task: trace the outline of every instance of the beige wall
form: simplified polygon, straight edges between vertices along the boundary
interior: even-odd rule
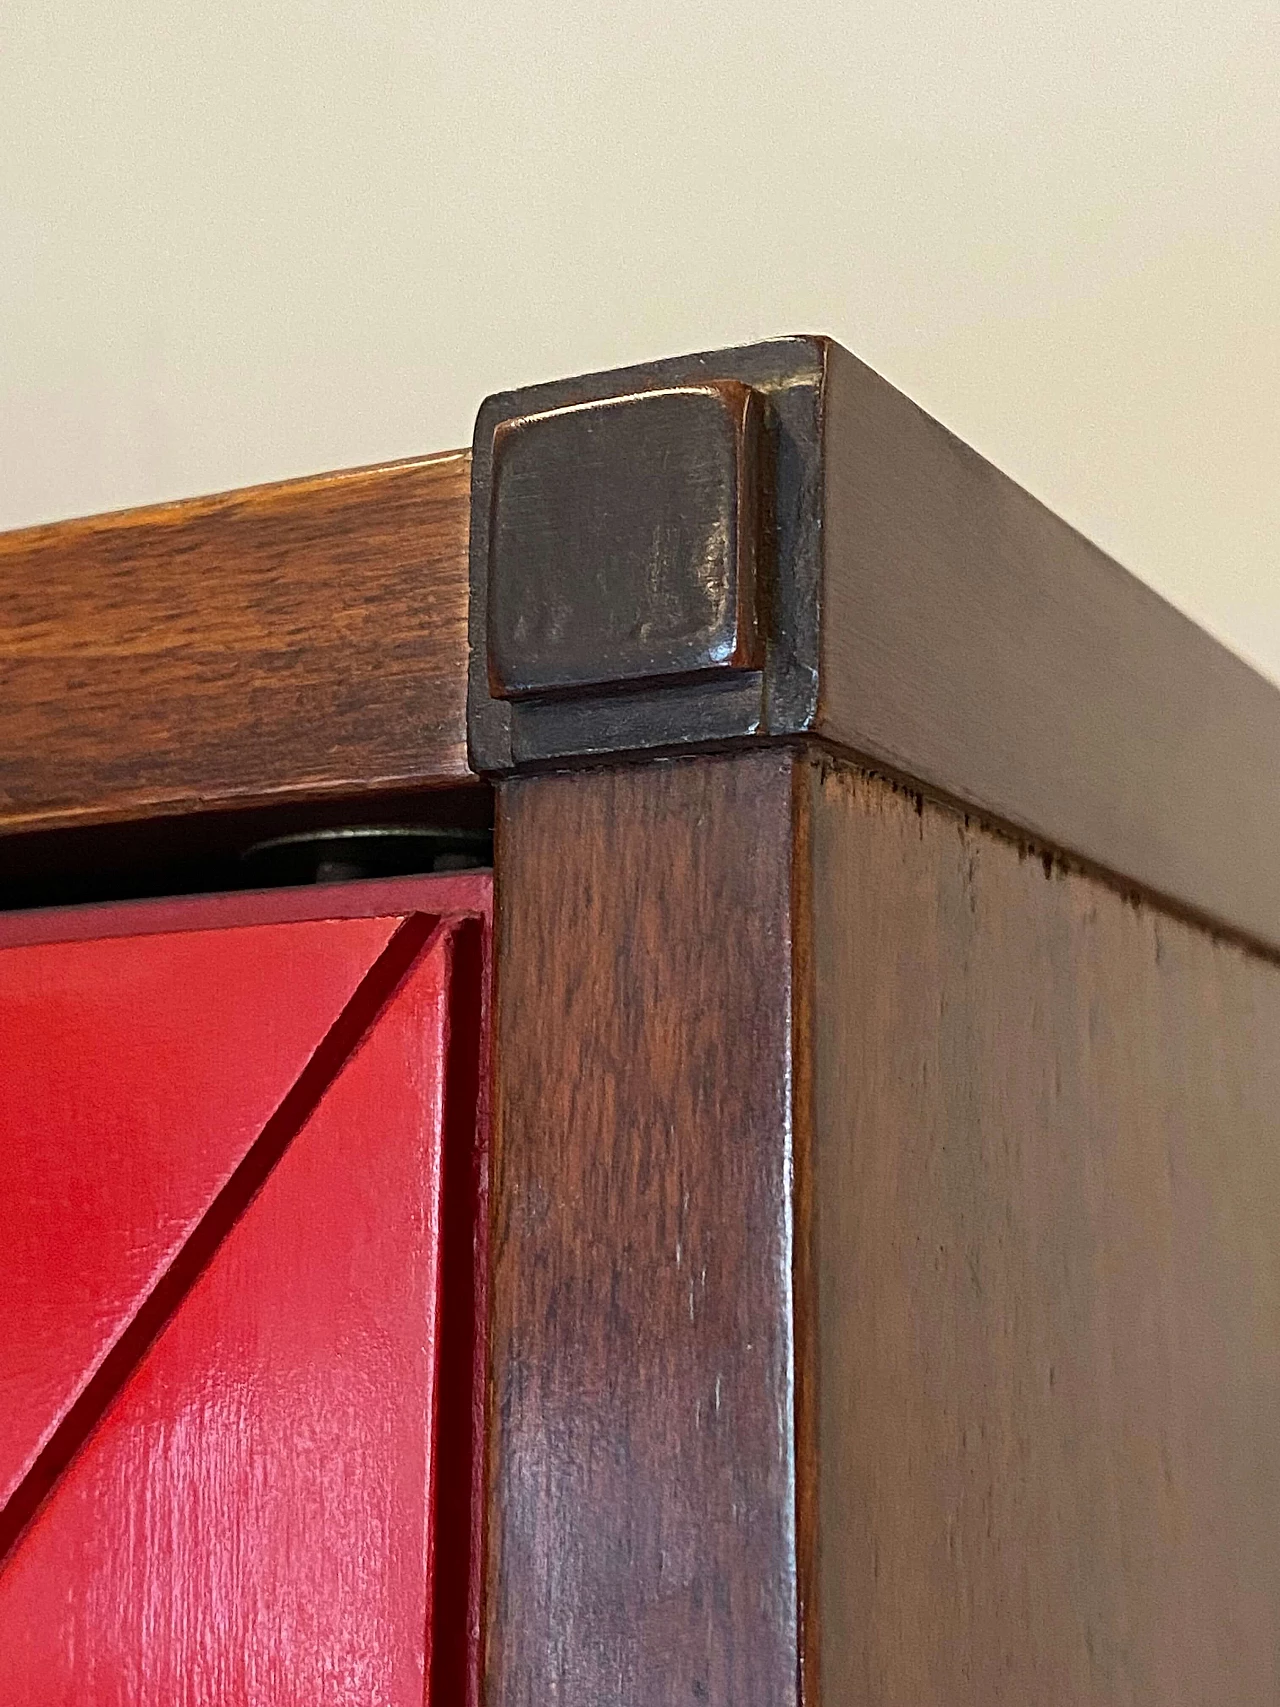
[[[863,5],[717,0],[710,4],[345,0],[0,0],[0,527],[463,443],[480,396],[502,385],[791,330],[828,330],[1188,611],[1280,681],[1280,9],[1237,0],[875,1]]]

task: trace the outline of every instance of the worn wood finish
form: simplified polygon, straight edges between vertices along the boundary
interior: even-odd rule
[[[847,354],[821,339],[798,339],[580,378],[489,398],[477,419],[468,537],[465,457],[420,462],[13,536],[0,542],[0,824],[21,886],[106,849],[121,864],[170,857],[160,820],[201,827],[313,809],[469,783],[461,738],[468,551],[472,761],[502,778],[485,1640],[489,1706],[748,1704],[1255,1703],[1280,1696],[1280,1171],[1274,1160],[1280,1104],[1280,695]],[[500,537],[503,423],[589,408],[594,431],[615,397],[676,387],[731,398],[744,425],[712,509],[735,520],[756,419],[761,483],[752,551],[721,544],[736,595],[701,625],[642,578],[657,565],[699,593],[699,545],[645,533],[651,481],[637,481],[617,554],[599,514],[630,465],[623,446],[600,483],[561,478],[554,501],[521,463],[516,509],[573,534],[589,494],[580,632],[524,593],[573,608],[557,541]],[[855,756],[980,812],[988,828],[813,756]],[[465,1526],[478,1406],[456,1420],[451,1523]],[[475,1558],[466,1559],[436,1615],[477,1623]],[[1014,826],[1103,876],[1067,875],[990,825]],[[733,744],[738,753],[627,765],[624,756]],[[438,1694],[466,1694],[466,1655],[433,1678]],[[487,631],[494,561],[514,602]],[[651,626],[674,609],[674,650]]]
[[[459,453],[0,535],[0,832],[179,813],[210,805],[315,798],[408,784],[442,784],[467,778],[464,725],[469,458]]]
[[[479,770],[764,737],[815,736],[960,800],[1234,931],[1280,948],[1280,694],[839,347],[821,338],[794,338],[561,381],[489,398],[478,415],[474,462],[459,453],[0,536],[0,832],[135,821],[223,806],[285,806],[468,781],[463,712],[471,539],[472,750]],[[628,414],[609,402],[622,394],[651,409],[666,395],[734,398],[743,424],[733,509],[739,589],[730,630],[703,633],[686,607],[674,649],[658,643],[671,599],[618,581],[623,559],[681,572],[661,534],[603,526],[598,502],[583,553],[583,608],[609,637],[609,610],[635,609],[617,656],[498,660],[500,698],[490,695],[487,608],[496,442],[515,420]],[[557,614],[519,606],[514,625],[564,638]],[[561,486],[558,529],[577,527],[572,494],[589,495],[587,474]],[[760,506],[753,522],[746,446],[759,430]],[[508,536],[502,546],[518,580],[536,545]],[[612,692],[565,695],[595,673]],[[687,445],[671,426],[674,478]],[[548,541],[542,557],[560,573],[559,541]]]
[[[769,752],[511,780],[500,787],[498,826],[497,973],[486,1698],[489,1707],[573,1707],[606,1700],[617,1707],[774,1706],[797,1699],[798,1604],[794,1491],[790,952],[792,759]]]
[[[763,661],[755,617],[755,565],[762,405],[758,393],[734,381],[659,389],[502,420],[495,429],[488,559],[487,640],[490,692],[502,700],[605,690],[760,666]]]
[[[690,356],[498,394],[480,408],[473,451],[470,739],[475,768],[498,773],[575,757],[602,758],[755,739],[807,736],[926,785],[1228,929],[1280,949],[1280,693],[844,350],[826,338],[796,338]],[[699,489],[708,467],[706,436],[662,419],[661,398],[718,385],[752,393],[761,418],[761,497],[754,549],[760,576],[758,669],[706,671],[696,644],[687,644],[669,681],[657,638],[689,627],[705,564],[700,534],[663,523],[654,494],[664,485]],[[532,418],[523,436],[516,504],[503,504],[501,441]],[[664,474],[636,488],[624,470],[634,470],[649,425],[663,438]],[[713,608],[723,573],[705,580],[700,599]],[[492,578],[515,593],[487,610]],[[608,468],[606,497],[593,475]]]
[[[1243,1707],[1280,1697],[1280,967],[1040,858],[954,814],[842,769],[812,767],[814,1071],[813,1221],[821,1702],[889,1707],[1022,1707],[1031,1702]]]
[[[1280,692],[839,346],[827,344],[824,394],[822,631],[816,732],[835,745],[912,777],[1164,897],[1276,948],[1280,940]]]
[[[477,414],[472,455],[469,749],[477,771],[503,773],[552,760],[616,756],[799,732],[809,726],[816,702],[821,534],[820,405],[825,345],[819,338],[786,338],[542,384],[487,397]]]

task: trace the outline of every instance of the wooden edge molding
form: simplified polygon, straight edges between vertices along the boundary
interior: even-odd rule
[[[469,737],[473,767],[497,775],[571,761],[804,737],[929,789],[1258,944],[1280,946],[1280,692],[837,345],[820,338],[793,338],[541,385],[488,398],[479,413],[472,458]]]
[[[465,751],[468,456],[458,452],[0,535],[0,834],[147,819],[202,811],[471,782]]]
[[[455,453],[0,536],[0,835],[296,803],[337,803],[583,761],[805,739],[912,782],[1274,952],[1280,943],[1280,693],[836,344],[801,336],[498,393],[480,406],[472,455]]]

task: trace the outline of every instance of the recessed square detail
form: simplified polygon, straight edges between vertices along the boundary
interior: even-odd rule
[[[491,694],[515,700],[761,667],[756,615],[756,560],[761,419],[760,399],[747,384],[717,381],[640,392],[500,421],[494,435],[489,529],[487,658]]]

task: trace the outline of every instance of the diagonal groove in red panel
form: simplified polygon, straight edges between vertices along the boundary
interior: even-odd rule
[[[266,1182],[289,1145],[373,1025],[420,954],[439,933],[453,928],[430,914],[413,914],[404,921],[361,981],[296,1080],[67,1413],[0,1512],[0,1567],[79,1449],[207,1267],[225,1238]]]

